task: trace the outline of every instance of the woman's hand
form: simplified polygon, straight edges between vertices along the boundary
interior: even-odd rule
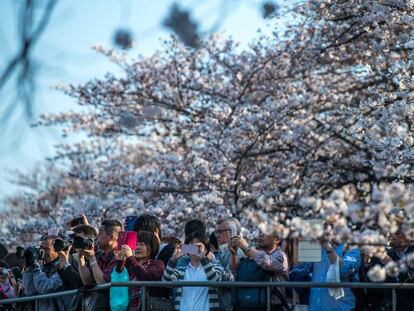
[[[122,245],[121,254],[122,257],[125,258],[124,260],[130,257],[134,256],[134,254],[131,248],[127,245]]]
[[[115,258],[119,261],[124,261],[125,259],[121,251],[122,250],[119,250],[115,249],[114,252]]]
[[[206,257],[208,261],[213,261],[211,260],[215,259],[215,256],[213,252],[209,251],[206,255]]]
[[[182,255],[182,244],[177,244],[179,245],[176,245],[174,252],[172,256],[172,259],[175,261],[179,259]]]
[[[197,243],[194,245],[198,246],[198,255],[194,255],[200,258],[204,258],[206,255],[206,249],[204,244],[202,243]]]

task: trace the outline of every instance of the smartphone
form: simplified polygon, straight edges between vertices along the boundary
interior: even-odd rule
[[[137,233],[134,231],[122,231],[118,233],[118,244],[117,249],[120,250],[122,249],[122,245],[127,245],[133,250],[137,249],[136,248],[137,238]]]
[[[181,250],[183,255],[189,254],[198,255],[199,255],[199,247],[196,245],[189,244],[185,244],[183,245]]]
[[[137,216],[129,216],[125,218],[124,225],[125,231],[133,231],[134,229],[134,225],[137,218]]]
[[[235,226],[231,226],[231,236],[233,237],[238,235],[237,232],[237,228]]]

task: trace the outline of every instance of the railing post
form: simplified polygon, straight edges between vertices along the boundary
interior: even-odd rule
[[[266,288],[266,297],[267,297],[266,299],[267,311],[271,311],[271,288],[272,287],[268,286]]]
[[[142,303],[141,305],[142,305],[141,311],[146,311],[146,288],[147,287],[143,286],[141,287],[142,291],[141,290],[142,295],[141,299]]]
[[[39,300],[37,298],[35,301],[35,311],[36,311],[40,310],[38,308],[38,304]]]
[[[396,290],[394,287],[392,290],[392,309],[393,311],[397,311],[397,303]]]

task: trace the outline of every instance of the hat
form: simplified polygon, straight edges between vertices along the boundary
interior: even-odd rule
[[[77,226],[76,226],[70,229],[75,233],[83,233],[86,235],[96,237],[98,234],[98,230],[94,227],[90,225],[85,224],[81,224]]]

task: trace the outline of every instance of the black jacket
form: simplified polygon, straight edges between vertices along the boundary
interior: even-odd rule
[[[80,287],[83,285],[79,274],[78,264],[77,263],[71,256],[70,259],[70,265],[64,268],[60,269],[57,270],[58,273],[64,284],[66,290],[81,288]]]
[[[156,257],[156,259],[161,260],[164,262],[165,267],[166,267],[168,262],[172,256],[175,250],[175,244],[171,243],[169,243],[163,247]]]
[[[403,289],[399,290],[396,290],[397,298],[397,310],[411,311],[414,310],[414,290],[410,289]],[[408,271],[403,272],[399,274],[397,282],[408,283],[414,283],[414,270],[409,268],[408,267]],[[402,258],[397,251],[392,247],[387,253],[390,258],[395,262],[399,262]],[[402,256],[404,256],[414,252],[414,246],[409,246]]]

